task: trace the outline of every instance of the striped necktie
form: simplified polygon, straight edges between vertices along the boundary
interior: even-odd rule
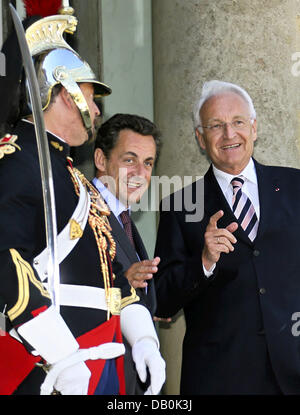
[[[251,241],[255,239],[257,233],[258,223],[258,219],[253,205],[250,200],[245,193],[242,192],[242,187],[244,183],[244,179],[241,177],[234,177],[231,182],[233,189],[232,210],[238,221],[241,226],[244,230]]]
[[[132,225],[130,216],[128,210],[124,210],[120,215],[121,220],[124,227],[124,229],[130,241],[135,248],[135,245],[132,230]]]

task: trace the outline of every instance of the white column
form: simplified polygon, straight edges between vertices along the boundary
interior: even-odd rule
[[[153,87],[151,9],[151,0],[102,0],[102,30],[103,52],[103,81],[112,88],[112,94],[103,100],[105,120],[117,113],[129,113],[143,116],[153,121]],[[156,212],[133,212],[133,218],[141,234],[149,255],[153,255],[156,233]]]

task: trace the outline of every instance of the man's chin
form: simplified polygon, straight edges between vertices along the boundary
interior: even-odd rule
[[[139,203],[141,199],[141,196],[137,197],[129,197],[128,200],[128,205],[131,205]]]
[[[125,195],[124,197],[120,196],[119,199],[125,206],[129,206],[140,202],[141,196],[141,194],[127,194],[125,198]]]

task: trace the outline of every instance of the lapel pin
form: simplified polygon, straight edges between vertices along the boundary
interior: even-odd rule
[[[279,187],[275,187],[275,191],[277,192],[281,189]]]

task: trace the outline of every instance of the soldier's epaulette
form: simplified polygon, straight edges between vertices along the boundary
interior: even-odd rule
[[[0,159],[4,157],[5,155],[14,153],[17,150],[15,149],[21,150],[20,146],[19,146],[15,143],[18,137],[15,135],[6,134],[5,136],[0,139]]]
[[[78,177],[84,185],[88,188],[91,199],[92,205],[100,214],[105,216],[109,216],[111,212],[108,206],[100,193],[85,177],[77,168],[74,168],[70,170],[72,175],[72,171],[76,173]]]

